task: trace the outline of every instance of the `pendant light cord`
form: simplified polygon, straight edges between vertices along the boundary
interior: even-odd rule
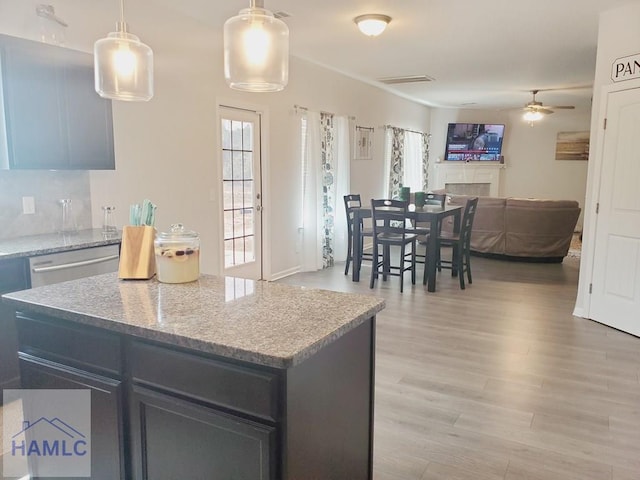
[[[127,31],[127,25],[124,19],[124,0],[120,0],[120,20],[117,24],[117,30],[120,32],[126,33]]]

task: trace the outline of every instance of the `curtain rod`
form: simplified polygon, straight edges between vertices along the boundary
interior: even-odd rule
[[[380,128],[390,129],[388,128],[397,128],[404,131],[408,132],[415,133],[423,135],[432,136],[430,135],[432,134],[419,131],[403,128],[390,125],[386,124],[388,125],[384,125]]]
[[[297,110],[309,111],[309,108],[301,105],[294,104],[294,109]],[[329,112],[321,110],[319,113],[323,113],[329,115],[335,116],[336,114],[332,112]],[[356,116],[348,116],[346,117],[350,120],[356,120]]]

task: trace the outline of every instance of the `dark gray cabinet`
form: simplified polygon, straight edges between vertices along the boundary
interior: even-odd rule
[[[134,387],[132,398],[132,439],[134,470],[134,478],[149,480],[170,480],[181,478],[206,479],[210,478],[229,479],[266,480],[275,479],[274,470],[275,427],[262,424],[224,413],[198,403],[158,393],[139,387]]]
[[[19,376],[17,354],[18,348],[16,332],[15,313],[13,309],[5,305],[0,300],[0,406],[2,402],[1,390],[7,388],[19,388]],[[6,293],[17,291],[29,288],[27,268],[24,259],[12,259],[0,261],[0,295]]]
[[[100,98],[94,90],[93,71],[93,56],[87,53],[18,38],[0,35],[0,48],[4,113],[4,126],[6,130],[8,168],[16,169],[115,169],[111,101]]]
[[[122,359],[122,342],[118,336],[92,328],[75,328],[70,324],[63,321],[50,322],[37,316],[29,317],[18,313],[16,317],[19,343],[19,359],[21,387],[31,389],[89,389],[91,393],[91,480],[124,480],[131,477],[127,475],[124,407],[125,387]]]
[[[274,368],[160,343],[44,315],[19,312],[17,316],[22,388],[90,388],[92,393],[92,479],[172,480],[178,478],[202,479],[273,480],[322,479],[343,480],[372,479],[375,318],[371,318],[299,364],[286,368]]]
[[[126,479],[125,472],[123,449],[123,433],[122,420],[120,416],[122,400],[122,387],[120,381],[21,353],[20,358],[20,366],[22,383],[32,389],[89,389],[91,393],[91,480],[105,480]]]

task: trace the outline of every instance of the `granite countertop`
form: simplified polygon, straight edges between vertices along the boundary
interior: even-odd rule
[[[0,240],[0,260],[14,258],[35,256],[85,248],[116,244],[121,243],[121,232],[119,231],[113,235],[105,236],[100,229],[88,229],[68,234],[55,233],[9,238]]]
[[[267,366],[285,368],[296,365],[382,310],[385,305],[384,300],[373,296],[338,292],[228,277],[203,275],[195,282],[180,284],[163,284],[154,279],[146,281],[118,280],[116,273],[111,273],[3,295],[3,300],[17,309],[44,314],[116,332]]]

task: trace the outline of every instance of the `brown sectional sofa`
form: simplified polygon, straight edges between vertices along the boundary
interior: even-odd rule
[[[496,256],[508,259],[545,262],[561,262],[568,252],[580,211],[579,203],[571,200],[553,200],[487,197],[479,197],[478,206],[474,220],[471,239],[471,250],[476,253],[488,256]],[[464,205],[469,196],[451,196],[450,203]],[[450,219],[443,225],[443,229],[452,229],[452,220]]]

